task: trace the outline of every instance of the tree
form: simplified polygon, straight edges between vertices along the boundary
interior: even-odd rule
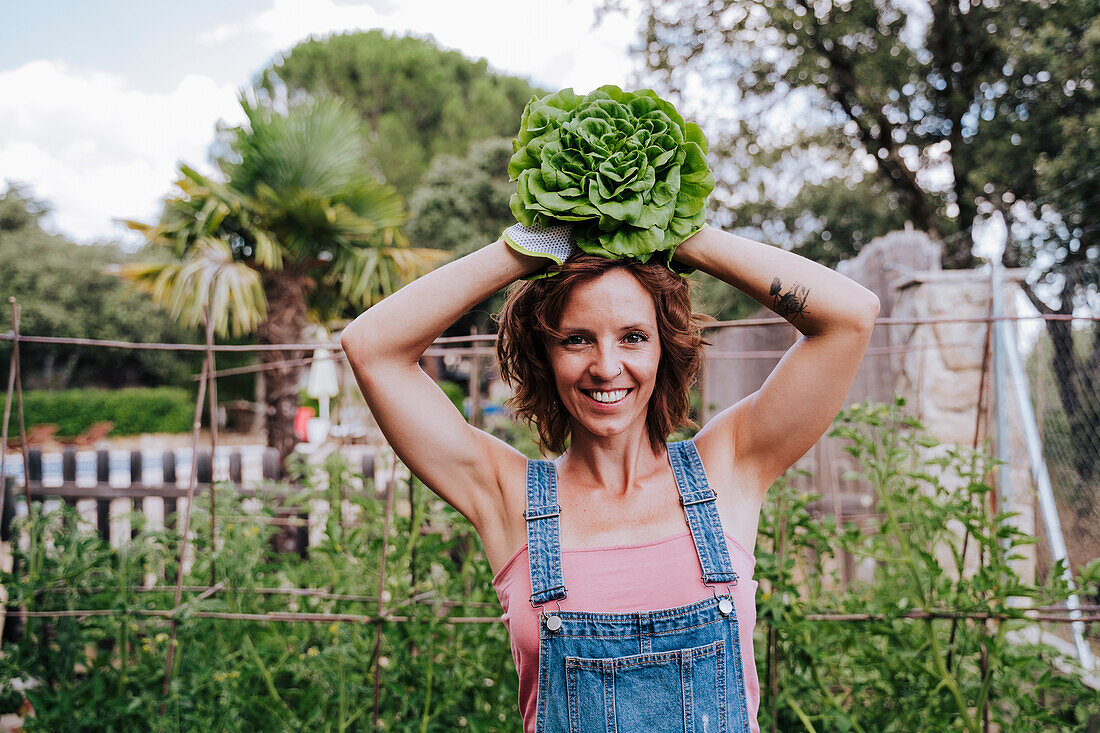
[[[438,155],[433,161],[410,200],[410,217],[406,230],[410,239],[452,252],[457,257],[463,256],[496,239],[505,228],[516,222],[509,208],[509,196],[516,191],[516,184],[508,179],[507,166],[512,153],[511,141],[507,138],[491,138],[473,144],[467,154],[461,157],[449,154]]]
[[[732,122],[712,112],[722,137],[711,148],[720,181],[715,214],[724,223],[752,227],[765,238],[826,259],[855,252],[855,245],[894,228],[899,214],[942,243],[944,267],[973,267],[976,263],[969,230],[976,216],[1001,209],[1014,225],[1005,263],[1033,268],[1025,291],[1040,312],[1070,314],[1078,307],[1096,311],[1100,226],[1088,220],[1100,193],[1100,108],[1095,76],[1100,60],[1100,4],[1093,0],[972,0],[845,0],[733,0],[719,4],[700,0],[644,0],[640,53],[658,87],[675,96],[688,89],[724,90],[706,101],[708,110],[737,110]],[[1073,351],[1069,323],[1049,321],[1061,399],[1072,423],[1081,423],[1079,451],[1093,456],[1084,474],[1100,473],[1100,456],[1088,441],[1100,414],[1100,340],[1095,340],[1086,360]]]
[[[435,156],[442,154],[464,155],[471,143],[487,138],[514,135],[525,105],[538,90],[522,79],[491,73],[484,59],[473,61],[454,51],[442,51],[429,40],[410,37],[396,37],[376,30],[302,42],[261,74],[256,86],[270,100],[320,95],[340,98],[360,115],[366,133],[368,158],[376,174],[408,199]]]
[[[193,338],[180,328],[147,297],[133,292],[104,271],[134,258],[111,244],[79,245],[43,230],[40,219],[48,213],[48,204],[36,199],[30,189],[12,183],[0,197],[0,295],[5,296],[0,311],[0,330],[11,330],[11,314],[6,299],[13,295],[22,308],[20,332],[24,335],[183,343]],[[183,383],[189,375],[190,360],[176,353],[162,351],[105,349],[76,346],[24,344],[20,350],[22,379],[25,388],[61,389],[78,386],[113,387]],[[5,380],[10,360],[11,341],[0,342],[0,367]]]
[[[303,343],[311,323],[325,324],[347,307],[365,308],[427,270],[443,256],[439,251],[409,247],[397,228],[405,218],[402,201],[392,188],[376,181],[367,172],[358,120],[346,105],[334,100],[321,100],[292,107],[285,115],[242,101],[248,124],[233,131],[232,143],[218,162],[222,180],[215,180],[181,164],[178,193],[166,199],[164,211],[157,225],[127,222],[152,243],[174,254],[173,261],[127,266],[122,273],[169,307],[188,326],[210,319],[218,334],[256,332],[261,345]],[[296,444],[291,425],[298,403],[298,367],[282,363],[305,355],[300,352],[261,351],[259,360],[265,365],[266,439],[285,458]]]

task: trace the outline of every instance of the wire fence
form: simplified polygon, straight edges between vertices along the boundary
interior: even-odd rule
[[[1040,433],[1072,566],[1077,569],[1100,556],[1100,421],[1100,339],[1095,338],[1096,318],[1006,316],[1026,338],[1019,338]],[[943,442],[992,447],[995,439],[991,328],[995,320],[988,315],[881,319],[847,402],[885,401],[900,393],[909,400],[909,411]],[[720,410],[757,389],[798,335],[784,320],[766,317],[716,323],[710,330],[703,375],[698,386],[699,419],[702,424]],[[867,488],[848,478],[852,465],[838,440],[825,436],[796,466],[808,475],[798,479],[807,491],[823,495],[817,508],[842,520],[868,513],[872,504]],[[440,338],[426,353],[467,375],[479,398],[468,402],[468,418],[482,426],[498,381],[494,366],[494,334]],[[44,346],[82,345],[88,347],[195,351],[203,345],[107,341],[19,335],[19,342]],[[332,358],[341,363],[344,357],[335,344],[241,345],[211,345],[208,351],[297,351],[324,346],[336,351]],[[1077,363],[1062,367],[1051,343],[1051,326],[1065,323],[1061,331],[1072,335]],[[308,367],[314,360],[310,357],[213,371],[214,378],[289,366]],[[1043,540],[1047,535],[1042,523],[1034,521],[1035,486],[1029,481],[1024,493],[1033,531]],[[1050,552],[1041,544],[1036,560],[1040,576],[1051,564]],[[22,476],[20,455],[7,456],[9,475]],[[498,425],[507,413],[496,410]],[[11,333],[0,338],[14,340]]]
[[[981,313],[949,316],[881,318],[848,402],[885,401],[897,393],[907,396],[911,411],[940,441],[981,447],[996,440],[995,404],[997,395],[993,369],[991,330],[995,319]],[[1100,393],[1096,367],[1100,350],[1096,318],[1009,318],[1020,337],[1031,393],[1072,567],[1079,568],[1100,556],[1097,503],[1100,499]],[[798,335],[785,321],[764,318],[718,324],[713,328],[698,396],[700,423],[757,389]],[[799,462],[805,491],[822,496],[811,508],[819,516],[858,522],[870,516],[875,503],[868,487],[851,477],[852,462],[838,439],[825,437]],[[412,589],[391,599],[385,596],[387,542],[383,540],[379,558],[378,595],[357,599],[375,607],[373,613],[348,613],[187,611],[189,616],[211,620],[384,625],[421,622],[421,616],[395,613],[417,595]],[[466,371],[471,397],[468,410],[471,421],[485,425],[485,408],[494,400],[493,335],[441,338],[426,354]],[[127,613],[169,620],[174,635],[181,611],[194,599],[215,596],[224,590],[215,574],[206,588],[192,587],[184,597],[183,573],[178,573],[174,604],[164,608],[126,609],[71,608],[52,611],[9,608],[9,617],[87,619]],[[47,346],[74,343],[78,340],[7,335],[0,337],[16,341],[5,406],[3,438],[7,439],[11,411],[21,437],[20,454],[4,457],[28,465],[27,427],[17,409],[21,401],[18,356],[19,341]],[[218,372],[211,356],[222,348],[209,341],[200,381],[193,449],[199,455],[198,418],[218,377],[249,370],[309,365],[310,358]],[[1100,598],[1085,599],[1077,616],[1064,607],[1037,606],[1026,611],[1031,620],[1061,624],[1100,621]],[[392,471],[384,493],[377,498],[386,505],[383,538],[388,538],[398,492],[399,466],[380,444],[377,461]],[[1035,487],[1023,469],[1025,485],[1015,496],[1026,527],[1043,540],[1047,531],[1037,519]],[[200,483],[195,459],[185,499],[181,499],[181,565],[187,549],[191,511]],[[1020,618],[1018,613],[1001,615],[944,608],[933,612],[909,611],[889,618]],[[1076,361],[1067,369],[1051,341],[1052,323],[1068,324]],[[812,622],[857,623],[884,620],[882,614],[822,611],[805,616]],[[194,345],[80,341],[85,347],[195,350]],[[32,500],[28,481],[23,481],[22,505],[5,491],[5,525],[14,513],[25,513]],[[448,624],[497,624],[499,616],[446,612]],[[867,563],[851,556],[840,559],[844,582],[860,580]],[[1051,555],[1041,542],[1031,563],[1040,578],[1051,566]],[[290,596],[329,593],[324,588],[271,588],[256,592]],[[299,351],[319,345],[295,344],[258,349]],[[406,506],[412,522],[416,504],[410,479]],[[433,602],[446,609],[462,606],[460,600],[435,598]],[[217,451],[216,411],[211,403],[214,446]],[[173,666],[169,657],[165,682],[166,690]],[[214,511],[210,511],[212,537],[216,534]],[[381,667],[374,665],[376,690]]]

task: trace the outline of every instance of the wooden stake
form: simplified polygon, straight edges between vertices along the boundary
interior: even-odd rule
[[[214,586],[217,576],[214,555],[216,532],[216,482],[214,476],[214,464],[218,440],[217,409],[217,386],[215,372],[215,355],[213,349],[214,335],[213,322],[208,304],[206,311],[206,372],[208,383],[209,412],[211,443],[210,518],[211,576],[210,583]]]
[[[382,637],[382,625],[385,617],[384,604],[384,587],[389,534],[393,512],[396,477],[398,458],[394,452],[391,475],[386,491],[386,505],[381,553],[377,602],[376,637],[372,663],[374,669],[373,690],[373,729],[378,731],[378,726],[380,707],[380,686],[381,668],[379,663]]]
[[[170,639],[167,654],[165,678],[162,690],[162,696],[167,697],[172,676],[177,642],[178,620],[174,614],[178,612],[182,597],[182,590],[184,574],[184,561],[187,548],[191,517],[197,480],[198,455],[201,426],[201,417],[207,383],[206,377],[209,364],[209,360],[204,359],[193,421],[193,443],[191,470],[187,490],[187,505],[182,523],[173,615],[171,625]],[[162,701],[160,711],[163,717],[166,709],[166,701]]]

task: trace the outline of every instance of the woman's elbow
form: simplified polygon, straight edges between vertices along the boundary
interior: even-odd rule
[[[881,302],[879,296],[872,291],[868,290],[867,293],[868,294],[865,319],[869,322],[869,326],[872,328],[877,320],[881,307]]]
[[[377,352],[378,348],[372,348],[371,344],[376,339],[370,320],[365,312],[342,330],[340,337],[340,345],[353,368],[357,368],[365,364],[371,354]]]

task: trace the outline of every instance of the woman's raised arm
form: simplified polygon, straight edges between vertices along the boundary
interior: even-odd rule
[[[547,260],[520,254],[498,241],[423,276],[364,312],[342,332],[341,343],[371,412],[399,457],[423,482],[469,519],[485,538],[484,527],[498,513],[503,465],[524,466],[523,455],[468,423],[430,377],[419,367],[419,359],[435,339],[465,312],[510,283],[545,266]]]
[[[674,255],[678,261],[707,273],[739,289],[789,321],[803,336],[786,353],[759,390],[712,419],[700,434],[700,440],[732,441],[732,449],[725,447],[740,475],[750,477],[754,498],[761,499],[768,486],[814,444],[828,428],[842,406],[866,350],[879,308],[878,296],[857,283],[828,268],[793,253],[712,228],[706,228],[681,244]]]

